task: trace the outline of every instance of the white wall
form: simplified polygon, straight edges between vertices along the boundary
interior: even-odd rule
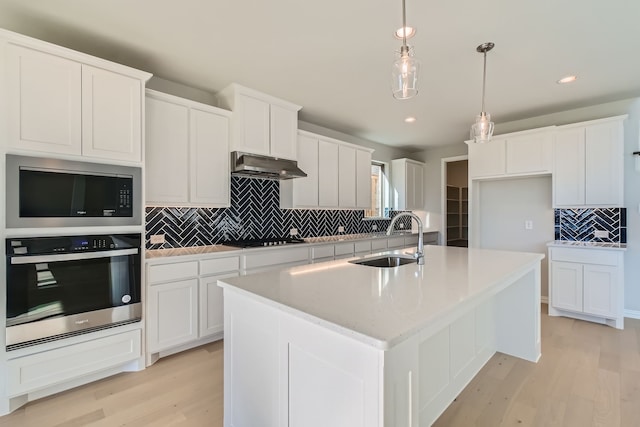
[[[154,75],[147,83],[146,87],[160,92],[169,94],[194,101],[214,106],[218,106],[217,99],[212,93],[160,78]]]
[[[479,191],[480,206],[473,212],[477,217],[478,229],[476,235],[478,239],[477,246],[484,248],[528,252],[547,253],[547,243],[554,240],[554,212],[552,206],[552,185],[550,176],[537,177],[479,182],[473,191]],[[542,296],[548,296],[548,263],[546,257],[542,262]],[[530,230],[526,230],[524,225],[527,220],[532,221],[534,227]]]

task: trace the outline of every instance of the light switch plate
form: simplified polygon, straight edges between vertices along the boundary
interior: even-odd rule
[[[606,230],[594,230],[594,237],[597,238],[609,238],[609,232]]]

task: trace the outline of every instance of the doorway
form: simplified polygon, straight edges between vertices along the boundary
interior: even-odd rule
[[[469,221],[468,214],[469,196],[468,185],[468,156],[457,156],[459,157],[446,158],[442,159],[442,178],[443,187],[442,191],[443,197],[442,203],[443,235],[444,245],[449,246],[468,247],[468,225]]]

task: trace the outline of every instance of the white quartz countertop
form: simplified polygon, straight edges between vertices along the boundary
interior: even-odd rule
[[[565,247],[584,248],[601,249],[622,250],[627,250],[627,245],[623,243],[596,242],[574,241],[556,240],[548,243],[547,246],[552,247]]]
[[[498,292],[544,259],[544,254],[433,246],[425,246],[425,265],[421,266],[413,263],[393,268],[379,268],[352,264],[345,259],[232,278],[221,279],[218,283],[229,290],[242,293],[272,306],[279,308],[383,350],[392,347],[431,323],[436,323],[463,306],[473,304]],[[411,250],[403,249],[385,253],[403,253]]]

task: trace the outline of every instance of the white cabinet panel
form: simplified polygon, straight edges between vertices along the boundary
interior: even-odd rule
[[[212,207],[228,207],[230,202],[230,186],[228,142],[229,134],[229,113],[220,109],[147,89],[146,111],[146,205],[156,205]]]
[[[149,321],[147,325],[148,343],[148,350],[153,353],[193,341],[198,338],[198,279],[179,281],[161,284],[149,287],[148,292],[148,313]]]
[[[154,265],[149,266],[147,280],[151,284],[160,283],[175,280],[196,277],[198,274],[198,261],[188,261],[186,262],[179,262]]]
[[[188,202],[189,196],[188,188],[189,162],[188,144],[189,136],[189,110],[186,106],[146,96],[146,155],[145,170],[146,200],[149,205],[155,202],[182,204]]]
[[[228,118],[206,111],[191,108],[190,113],[191,128],[190,137],[190,202],[199,205],[211,205],[228,206],[230,202],[230,182],[228,136]]]
[[[479,143],[469,142],[468,147],[469,163],[468,165],[470,178],[475,178],[504,175],[506,171],[506,140],[502,138],[494,138],[486,143]]]
[[[297,111],[282,107],[273,103],[270,107],[270,155],[275,157],[296,160],[298,155],[296,155],[297,149],[296,144],[297,140],[298,116]]]
[[[7,48],[8,99],[9,117],[8,124],[10,133],[9,138],[9,145],[22,149],[52,152],[67,154],[81,154],[81,64],[50,54],[10,44]]]
[[[623,206],[623,158],[623,121],[627,116],[621,116],[565,126],[559,129],[556,140],[555,162],[553,174],[554,196],[554,207],[589,206]]]
[[[256,154],[269,155],[270,120],[269,115],[269,103],[249,96],[242,95],[238,95],[238,113],[242,116],[243,120],[238,127],[238,139],[234,143],[234,150],[250,152]]]
[[[141,356],[141,343],[140,330],[135,330],[64,347],[7,361],[7,389],[9,396],[15,396],[34,391],[115,366],[137,359]]]
[[[577,311],[582,311],[583,303],[583,289],[582,264],[559,262],[552,262],[552,281],[553,283],[551,297],[551,304],[556,308]]]
[[[218,279],[238,276],[239,272],[210,276],[199,279],[199,337],[201,338],[217,334],[223,332],[224,322],[223,289],[217,285]]]
[[[506,174],[543,173],[541,172],[552,173],[552,149],[553,135],[549,132],[544,133],[530,134],[510,137],[506,139]]]
[[[614,205],[623,206],[623,130],[621,121],[611,122],[586,127],[585,144],[585,204],[590,205]]]
[[[584,265],[583,275],[584,283],[584,287],[583,291],[584,297],[584,305],[583,310],[585,313],[607,317],[615,317],[617,312],[616,307],[616,302],[617,298],[616,291],[618,268],[616,267],[597,265]]]
[[[393,190],[392,199],[392,203],[395,209],[402,210],[420,210],[424,209],[424,164],[405,158],[392,160],[391,171]]]
[[[338,166],[339,197],[338,206],[342,208],[354,208],[356,205],[356,150],[352,147],[339,145]]]
[[[362,209],[371,209],[372,186],[371,177],[372,155],[370,151],[360,150],[356,150],[356,207]]]
[[[318,139],[304,135],[299,135],[297,152],[299,168],[303,170],[307,175],[307,177],[281,182],[281,190],[283,194],[288,191],[293,193],[293,199],[291,207],[317,207],[319,203],[318,199],[319,189],[319,164]],[[292,186],[285,190],[286,186]]]
[[[82,65],[82,155],[109,159],[141,162],[142,120],[142,83],[137,79],[86,65]]]
[[[339,152],[337,143],[320,139],[318,144],[319,162],[319,174],[318,191],[319,207],[337,207],[339,202],[338,193],[338,160]]]

